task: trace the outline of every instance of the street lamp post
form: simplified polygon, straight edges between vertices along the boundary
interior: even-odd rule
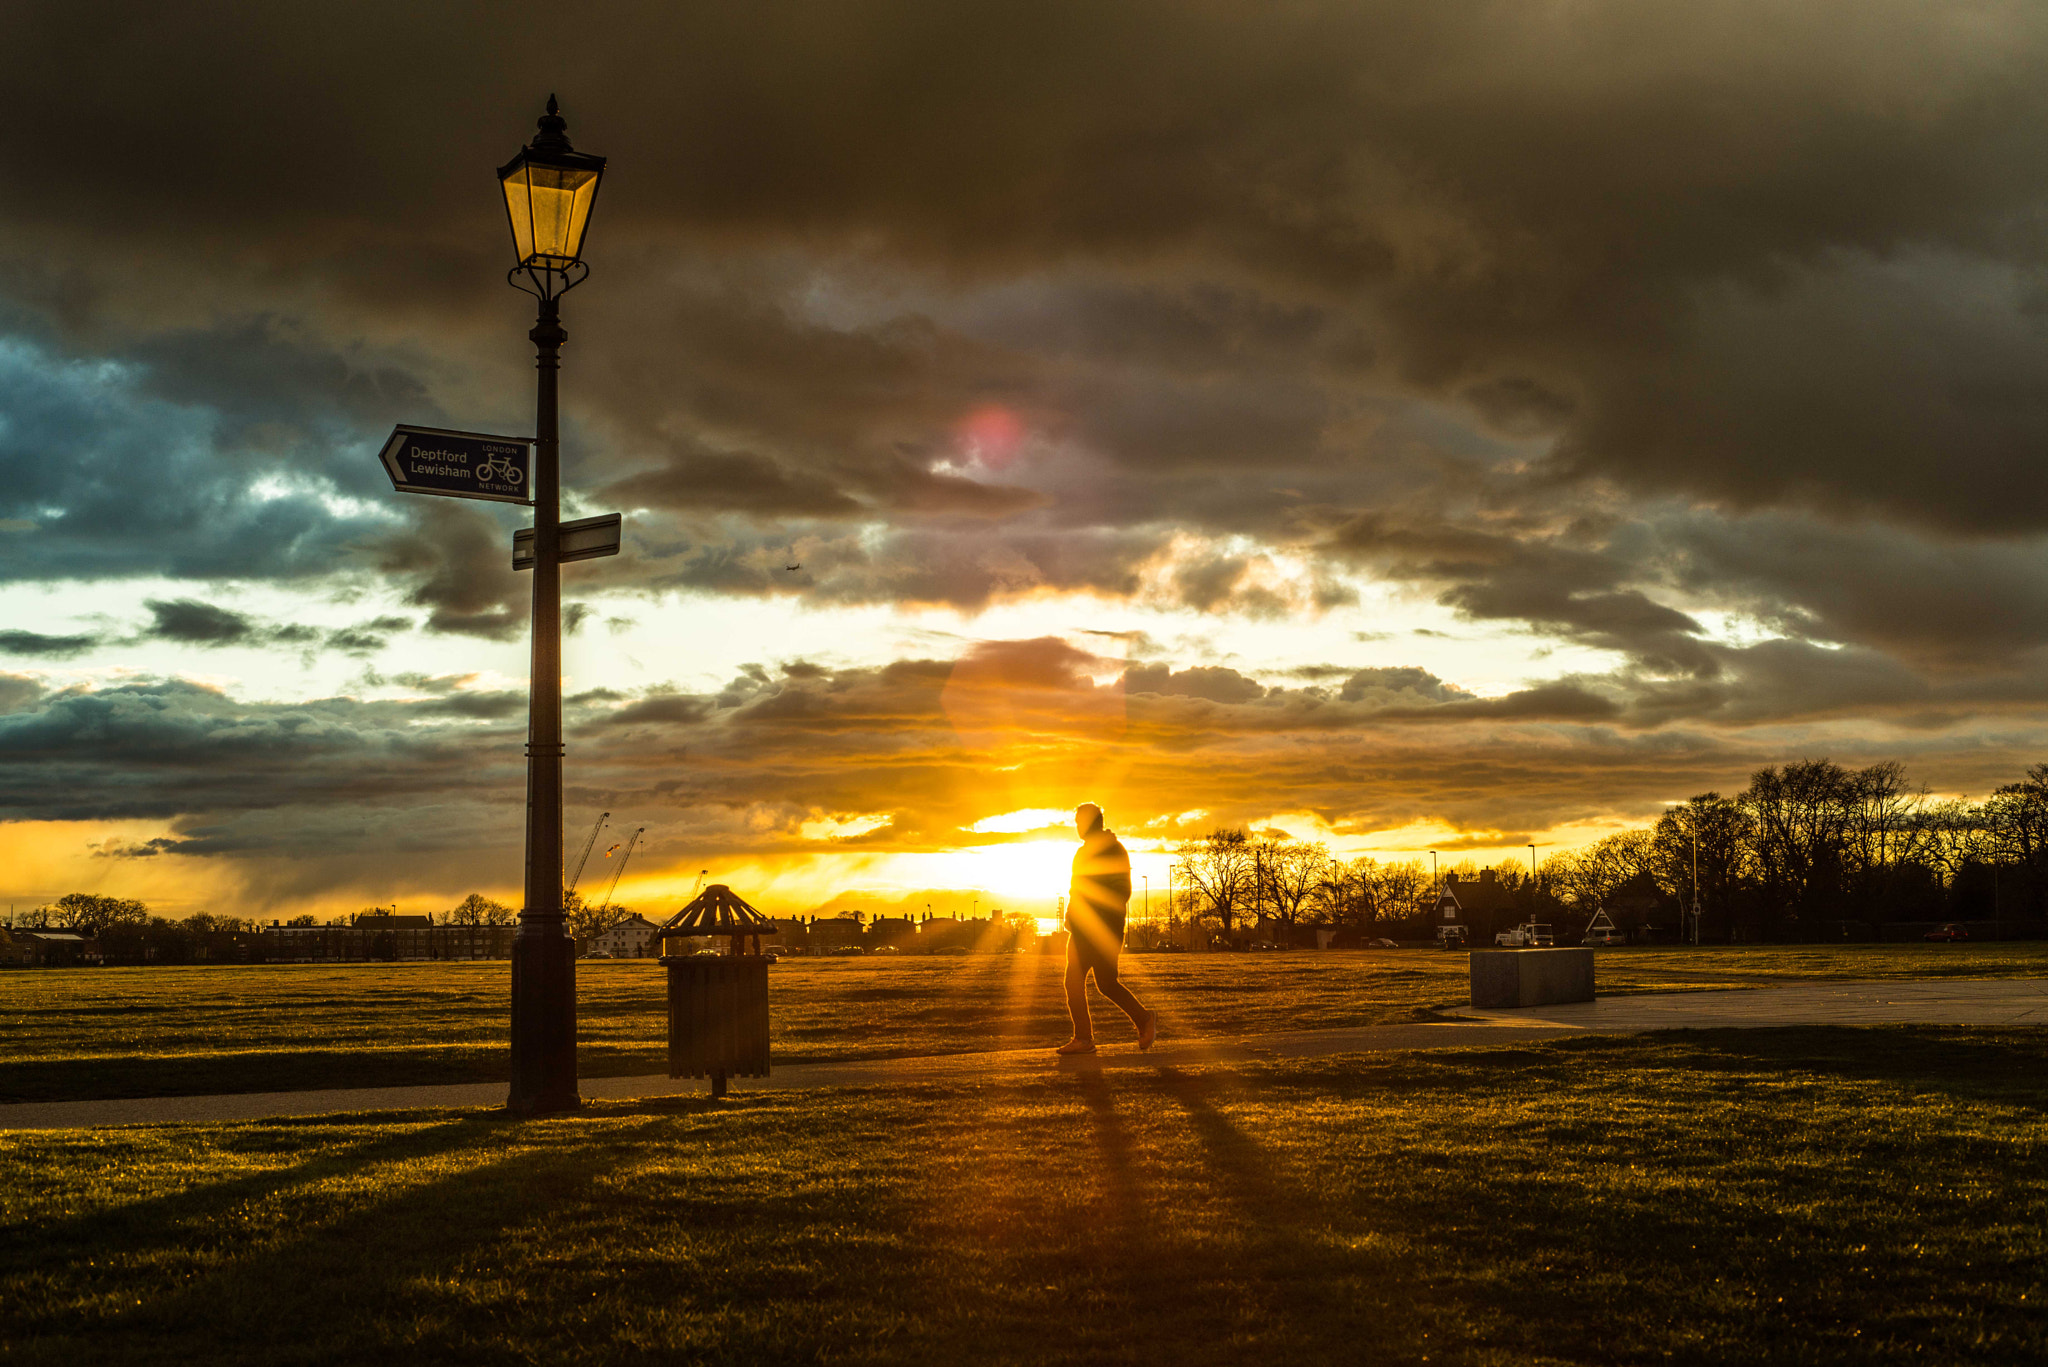
[[[1692,826],[1692,879],[1694,895],[1692,902],[1692,928],[1691,943],[1698,946],[1700,931],[1701,901],[1699,891],[1697,818],[1696,813]]]
[[[568,338],[560,322],[559,297],[588,276],[581,249],[606,159],[573,150],[553,95],[531,143],[498,172],[517,256],[507,281],[539,300],[538,320],[529,334],[537,353],[538,382],[532,495],[534,514],[525,901],[513,947],[510,1112],[525,1117],[580,1107],[577,1081],[574,941],[563,926],[563,747],[561,701],[560,472],[557,391],[560,350]]]

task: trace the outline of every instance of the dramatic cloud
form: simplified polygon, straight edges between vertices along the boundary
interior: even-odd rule
[[[0,60],[36,173],[0,216],[0,590],[14,594],[0,639],[6,810],[20,819],[184,822],[116,837],[107,866],[234,851],[341,851],[480,821],[489,841],[515,841],[526,584],[508,558],[524,509],[394,495],[373,456],[395,421],[522,434],[533,422],[529,300],[502,287],[505,227],[488,181],[556,90],[578,145],[613,157],[592,235],[593,278],[565,302],[564,457],[567,513],[624,512],[623,554],[572,568],[581,798],[675,812],[660,850],[801,854],[805,824],[863,848],[947,849],[984,816],[1060,805],[1083,779],[1148,812],[1252,820],[1305,811],[1359,836],[1427,820],[1503,834],[1626,818],[1808,747],[1889,746],[1959,788],[2038,759],[2048,638],[2048,141],[2048,14],[2022,3],[1712,0],[1692,5],[1037,3],[712,7],[609,3],[562,25],[553,10],[229,5],[164,17],[31,1],[0,13]],[[381,791],[448,806],[445,818],[365,817]]]

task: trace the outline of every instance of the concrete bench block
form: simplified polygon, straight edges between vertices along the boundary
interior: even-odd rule
[[[1476,950],[1470,954],[1470,1001],[1474,1008],[1524,1007],[1590,1001],[1595,999],[1594,951],[1589,948]]]

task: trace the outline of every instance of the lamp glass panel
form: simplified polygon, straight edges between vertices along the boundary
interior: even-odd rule
[[[505,195],[509,221],[514,239],[516,260],[522,264],[531,259],[534,254],[534,233],[530,198],[527,181],[527,168],[522,164],[503,177],[501,183]]]
[[[597,187],[599,173],[587,168],[569,168],[527,163],[505,180],[505,186],[516,245],[522,263],[536,257],[565,262],[578,259]]]

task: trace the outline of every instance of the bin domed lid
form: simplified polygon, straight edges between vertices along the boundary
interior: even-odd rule
[[[660,928],[658,936],[684,936],[728,934],[771,935],[779,933],[771,921],[734,893],[727,885],[715,884],[708,887]]]

